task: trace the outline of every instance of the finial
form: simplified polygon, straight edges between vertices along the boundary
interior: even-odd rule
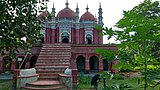
[[[99,7],[101,8],[101,3],[99,3]]]
[[[54,1],[53,3],[53,9],[54,7]]]
[[[47,1],[46,3],[46,12],[48,10]]]
[[[69,0],[66,0],[66,4],[65,2],[67,9],[69,4],[68,1]]]
[[[88,5],[87,3],[87,8],[86,9],[88,13],[88,8],[89,10]]]
[[[78,7],[78,1],[77,3],[77,9]]]

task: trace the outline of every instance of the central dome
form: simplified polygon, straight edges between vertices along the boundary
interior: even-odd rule
[[[63,9],[57,14],[56,18],[59,19],[63,18],[74,19],[76,17],[75,12],[70,9],[70,8],[67,7]]]
[[[93,15],[89,12],[88,11],[86,12],[81,16],[80,21],[95,21],[95,19]]]

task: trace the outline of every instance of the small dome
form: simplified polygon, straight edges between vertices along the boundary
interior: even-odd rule
[[[67,7],[65,8],[58,13],[56,17],[57,19],[64,18],[75,18],[76,17],[75,12],[70,9],[70,8]]]
[[[86,12],[81,16],[80,21],[95,21],[95,19],[93,15],[89,12],[88,11]]]
[[[43,11],[38,17],[38,19],[42,19],[44,17],[48,17],[49,16],[49,12],[47,11]]]

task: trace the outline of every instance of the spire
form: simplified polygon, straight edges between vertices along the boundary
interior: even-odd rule
[[[99,3],[99,7],[101,8],[101,3]]]
[[[88,8],[89,10],[88,5],[87,3],[87,8],[86,9],[88,13]]]
[[[68,0],[66,0],[66,4],[65,2],[66,8],[68,8],[69,2],[68,4]]]
[[[99,9],[98,15],[99,13],[98,19],[98,23],[99,25],[103,25],[103,16],[102,15],[103,11],[102,13],[101,3],[99,3],[99,7],[98,11]]]
[[[53,3],[52,14],[53,17],[55,17],[55,12],[56,14],[54,6],[54,1]]]
[[[79,22],[79,11],[78,4],[77,2],[76,11],[76,22]]]
[[[46,12],[48,10],[47,1],[46,3]]]

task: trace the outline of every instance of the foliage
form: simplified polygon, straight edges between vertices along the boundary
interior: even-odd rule
[[[80,84],[91,85],[91,77],[89,76],[79,76],[78,79],[78,83]]]
[[[113,68],[117,68],[119,71],[123,72],[127,72],[132,70],[133,69],[132,65],[128,62],[124,62],[120,61],[117,63],[119,64],[113,65]]]
[[[108,86],[105,87],[101,90],[133,90],[131,86],[124,84],[119,84],[121,85]]]
[[[154,53],[152,48],[160,41],[160,7],[157,5],[159,5],[157,1],[155,2],[151,2],[151,0],[145,0],[145,1],[131,10],[129,11],[124,11],[123,18],[116,24],[117,30],[113,30],[112,28],[104,28],[104,35],[108,35],[108,39],[111,39],[109,38],[114,37],[121,42],[118,46],[120,49],[125,50],[124,53],[120,54],[121,56],[122,57],[125,55],[130,58],[125,58],[125,64],[126,62],[133,65],[143,66],[142,67],[143,71],[142,71],[144,74],[145,85],[144,83],[144,90],[146,90],[147,86],[148,73],[147,70],[149,65],[157,65],[160,63],[156,61]],[[123,60],[123,58],[118,58],[120,59],[118,60]],[[128,60],[132,57],[132,61]],[[158,50],[155,51],[158,52]]]
[[[96,53],[100,54],[104,60],[106,60],[110,62],[114,60],[115,60],[115,58],[116,52],[112,50],[106,50],[97,48],[96,51]]]
[[[15,58],[16,57],[16,53],[19,53],[18,48],[21,48],[26,51],[34,44],[36,43],[41,35],[40,33],[41,27],[41,21],[37,18],[38,12],[44,10],[44,0],[1,0],[0,5],[0,11],[1,15],[0,16],[0,50],[1,54],[4,54],[4,51],[8,51],[10,55],[11,58]]]

